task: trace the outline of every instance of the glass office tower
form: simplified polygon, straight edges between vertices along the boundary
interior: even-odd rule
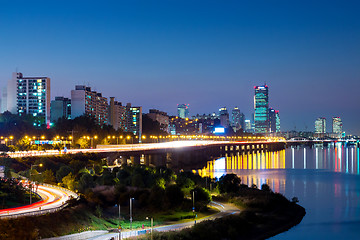
[[[254,87],[255,91],[254,100],[254,117],[255,129],[255,133],[268,133],[269,131],[269,110],[268,91],[268,87],[269,86],[266,85],[262,86],[256,86]]]

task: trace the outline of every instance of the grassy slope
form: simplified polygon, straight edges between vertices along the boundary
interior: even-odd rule
[[[71,209],[66,209],[60,212],[36,217],[27,217],[16,219],[0,220],[0,239],[34,239],[59,236],[91,230],[107,230],[117,228],[119,222],[117,216],[111,215],[103,216],[100,218],[94,214],[86,206],[78,206]],[[164,213],[155,213],[151,215],[154,219],[154,225],[158,225],[170,223],[174,221],[184,221],[192,217],[192,212],[182,212],[171,211]],[[150,213],[137,211],[132,227],[133,229],[145,227],[150,227],[150,221],[145,219],[145,217],[150,215]],[[121,225],[123,229],[130,229],[130,222],[122,220]],[[215,210],[211,210],[206,213],[199,214],[199,218],[216,212]],[[127,212],[128,209],[122,209]]]

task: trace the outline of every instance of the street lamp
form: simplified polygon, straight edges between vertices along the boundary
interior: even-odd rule
[[[40,137],[43,141],[45,138],[45,136],[40,136],[42,137],[39,136],[37,137],[38,141],[38,151],[40,151]],[[36,137],[34,136],[33,138],[35,142]]]
[[[32,203],[32,186],[31,182],[32,170],[34,166],[38,166],[41,167],[44,165],[41,163],[39,164],[31,165],[30,174],[29,178],[30,178],[29,188],[30,190],[30,206]]]
[[[132,138],[129,134],[127,137],[128,141],[131,137],[132,142],[131,142],[133,145],[133,136]]]
[[[151,217],[151,225],[150,223],[151,227],[151,240],[153,239],[152,234],[153,236],[153,217]],[[150,217],[146,217],[147,221],[149,218]]]
[[[192,198],[193,202],[193,208],[192,211],[193,209],[193,214],[195,223],[196,225],[195,212],[195,190],[193,190],[193,195],[192,193],[193,197],[193,200]]]
[[[98,138],[96,134],[94,137],[92,137],[88,136],[87,139],[90,140],[90,147],[93,148],[94,138],[96,140]]]
[[[135,198],[130,198],[130,228],[132,231],[132,219],[133,221],[132,214],[132,202],[134,199]]]
[[[120,208],[121,210],[120,206],[120,202],[118,205],[119,212],[118,210],[119,214],[119,225],[118,229],[119,233],[119,240],[121,239],[121,222],[120,224],[121,221]]]

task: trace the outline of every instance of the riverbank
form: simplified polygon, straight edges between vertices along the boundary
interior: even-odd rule
[[[243,209],[240,213],[213,220],[208,220],[197,224],[191,228],[184,229],[180,231],[160,232],[154,233],[153,240],[159,240],[174,239],[189,240],[193,239],[202,240],[233,239],[252,239],[250,240],[266,239],[288,230],[301,222],[306,213],[305,209],[294,202],[290,201],[280,194],[249,188],[242,190],[240,195],[234,196],[225,195],[218,198],[234,203],[234,204]],[[149,235],[142,237],[142,239],[150,239]]]

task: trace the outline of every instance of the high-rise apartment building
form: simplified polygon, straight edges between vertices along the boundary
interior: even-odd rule
[[[269,132],[271,133],[280,132],[280,120],[279,111],[272,108],[269,108]]]
[[[116,130],[120,129],[125,130],[126,120],[126,106],[123,106],[121,102],[115,101],[115,99],[114,97],[110,97],[109,112],[109,117],[108,121],[110,125],[112,125],[115,130]]]
[[[38,120],[33,124],[39,126],[45,124],[50,128],[50,78],[46,77],[24,77],[22,73],[16,73],[17,91],[17,103],[16,101],[18,115],[22,116],[23,115],[29,114],[33,116]],[[8,90],[8,100],[11,100],[9,94]]]
[[[8,80],[6,87],[4,87],[2,91],[1,112],[9,111],[13,114],[17,114],[17,80],[18,76],[22,75],[21,73],[13,72],[12,74],[12,78]]]
[[[332,120],[332,133],[339,134],[340,134],[344,131],[342,129],[343,125],[342,121],[340,117],[333,117]]]
[[[224,127],[224,128],[228,128],[229,126],[229,114],[226,107],[223,107],[219,109],[219,115],[220,121],[220,125]]]
[[[130,132],[139,137],[139,141],[141,142],[142,128],[142,107],[134,107],[129,103],[127,103],[126,108],[126,117],[125,132]]]
[[[108,105],[107,98],[102,96],[102,94],[95,91],[91,91],[91,88],[83,85],[77,85],[74,90],[71,91],[71,118],[73,119],[80,116],[85,115],[92,117],[98,125],[108,124]]]
[[[162,131],[169,132],[169,117],[167,113],[165,112],[160,111],[156,109],[150,109],[148,114],[147,115],[148,117],[154,121],[156,121],[160,124],[160,128]]]
[[[54,100],[52,100],[50,106],[51,104],[50,108],[51,122],[54,122],[61,118],[70,119],[71,119],[71,99],[63,97],[64,96],[59,96],[54,98],[56,99]]]
[[[235,132],[241,129],[245,130],[245,117],[243,113],[241,113],[239,108],[237,107],[235,107],[232,111],[232,127],[233,127]]]
[[[255,91],[254,100],[254,117],[255,129],[255,133],[268,133],[269,131],[269,110],[268,91],[268,87],[269,86],[266,85],[262,86],[256,86],[254,87]]]
[[[315,133],[326,133],[326,118],[324,117],[320,117],[316,119],[315,124]]]
[[[189,104],[179,104],[177,105],[178,117],[180,118],[184,118],[182,119],[189,118]]]

